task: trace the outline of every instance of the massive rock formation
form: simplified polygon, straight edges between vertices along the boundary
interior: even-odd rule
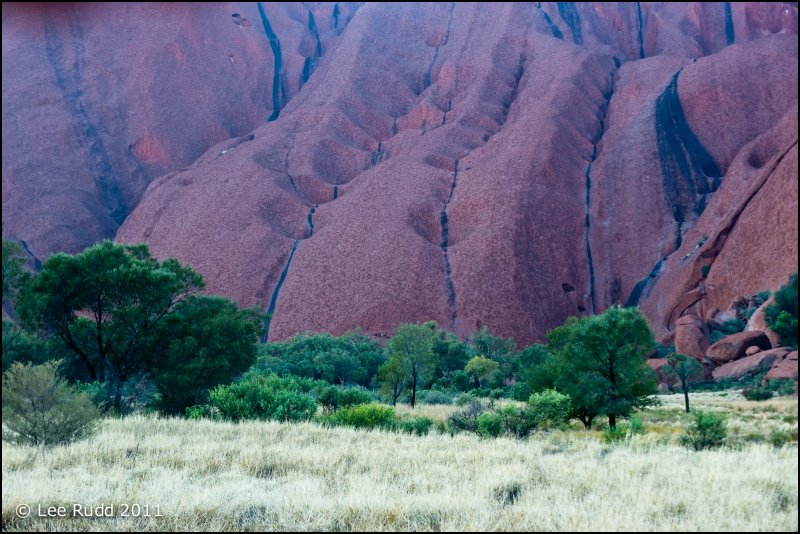
[[[280,60],[276,62],[256,3],[202,4],[2,4],[2,144],[3,236],[24,241],[32,255],[43,259],[56,250],[77,251],[98,240],[111,237],[138,202],[151,179],[189,165],[215,143],[245,135],[264,122],[297,93],[318,62],[323,49],[336,40],[354,8],[348,4],[337,8],[338,23],[332,23],[334,5],[306,8],[299,4],[264,4],[265,17],[285,34]]]
[[[342,331],[359,325],[372,334],[388,334],[401,322],[433,319],[462,336],[483,325],[524,342],[542,339],[545,332],[571,315],[601,311],[613,303],[642,306],[661,337],[671,334],[684,313],[707,319],[713,308],[724,309],[733,297],[778,287],[797,266],[797,6],[790,4],[590,4],[586,3],[470,4],[314,4],[311,13],[297,5],[215,6],[209,28],[230,24],[208,47],[227,61],[241,57],[258,72],[249,77],[221,73],[219,64],[204,65],[207,76],[220,78],[209,88],[195,78],[170,71],[186,95],[202,87],[206,100],[179,114],[192,125],[165,117],[161,129],[141,118],[142,150],[170,161],[164,172],[187,164],[179,144],[210,142],[207,107],[240,100],[225,92],[225,83],[248,93],[253,124],[273,118],[247,135],[247,127],[228,129],[216,138],[240,137],[215,145],[188,168],[156,178],[116,235],[121,242],[147,241],[157,256],[175,256],[194,265],[207,279],[209,288],[270,312],[269,339],[280,339],[302,330]],[[4,228],[4,235],[27,237],[45,253],[72,245],[48,234],[59,218],[37,211],[40,221]],[[185,34],[201,59],[203,46],[195,27],[172,28],[173,40]],[[25,214],[25,193],[9,196],[8,204]],[[151,76],[143,102],[156,101],[158,83]],[[248,56],[227,33],[242,30]],[[18,187],[3,163],[4,221],[7,181]],[[49,181],[44,173],[31,183],[45,192]],[[19,96],[3,87],[3,105]],[[9,33],[17,48],[31,47]],[[6,22],[4,16],[4,71],[6,75]],[[86,241],[108,234],[86,232]],[[28,139],[13,152],[34,146]],[[53,16],[43,11],[33,21]]]

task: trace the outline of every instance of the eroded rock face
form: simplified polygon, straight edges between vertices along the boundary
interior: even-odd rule
[[[307,9],[300,4],[279,5],[273,2],[262,5],[265,16],[284,45],[278,66],[256,3],[198,4],[2,4],[3,236],[25,241],[32,255],[42,260],[57,250],[76,252],[98,240],[113,237],[154,177],[188,166],[213,145],[225,139],[246,135],[280,110],[309,78],[326,47],[337,39],[356,7],[345,3],[338,6],[338,27],[334,27],[332,3]],[[278,82],[273,92],[276,70]]]
[[[798,380],[798,352],[795,350],[787,354],[780,359],[775,361],[772,367],[765,376],[765,382],[771,380]]]
[[[774,349],[762,351],[725,364],[718,367],[713,371],[713,379],[718,380],[729,379],[740,380],[745,377],[754,375],[762,371],[771,369],[775,363],[782,360],[789,353],[791,349],[780,347]]]
[[[757,331],[750,332],[741,332],[729,335],[725,337],[713,344],[707,349],[706,356],[713,364],[721,365],[738,360],[746,356],[748,349],[753,346],[757,346],[766,351],[772,347],[768,338],[763,332]]]
[[[231,31],[260,31],[260,41],[243,41],[260,50],[260,71],[249,90],[261,98],[254,114],[275,119],[252,131],[228,131],[190,167],[157,177],[116,235],[121,242],[147,241],[157,256],[174,256],[195,266],[208,280],[208,288],[270,312],[269,339],[282,339],[302,330],[341,332],[359,325],[372,334],[390,334],[400,322],[433,320],[463,336],[484,325],[524,343],[538,340],[569,316],[602,311],[613,304],[641,305],[662,338],[675,335],[677,318],[689,314],[708,321],[708,309],[724,309],[733,296],[777,288],[796,267],[797,7],[783,4],[653,4],[609,3],[347,5],[313,4],[314,32],[305,6],[263,4],[264,24],[257,4],[235,8],[240,17],[227,16]],[[153,166],[175,154],[172,144],[191,127],[161,132],[159,122],[143,121],[128,154]],[[683,337],[687,352],[703,356],[703,339]],[[282,68],[274,69],[276,39],[281,46]],[[207,92],[221,98],[218,83]],[[228,48],[222,36],[215,50]]]
[[[705,355],[710,343],[705,334],[705,325],[701,319],[692,315],[687,315],[678,319],[676,327],[674,344],[676,353],[689,355],[701,361]]]

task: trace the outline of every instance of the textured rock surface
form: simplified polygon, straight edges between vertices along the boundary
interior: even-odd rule
[[[798,351],[792,351],[784,356],[784,357],[776,361],[765,377],[765,381],[772,380],[798,380]]]
[[[185,4],[2,4],[3,121],[2,144],[3,236],[25,241],[34,255],[42,260],[56,250],[77,251],[101,238],[110,238],[135,206],[152,178],[189,165],[215,143],[247,134],[274,113],[273,84],[275,60],[255,3]],[[278,103],[282,106],[300,89],[305,58],[317,63],[316,41],[308,26],[309,9],[299,4],[264,4],[264,10],[277,35],[284,35]],[[340,4],[340,28],[331,28],[332,3],[312,7],[323,50],[335,40],[355,8],[347,4]]]
[[[775,363],[783,359],[785,355],[789,353],[791,349],[781,347],[774,349],[759,352],[756,354],[747,356],[738,360],[727,363],[716,368],[713,372],[713,377],[716,380],[731,379],[739,380],[747,376],[751,376],[765,370],[771,369]]]
[[[705,325],[701,319],[692,315],[688,315],[679,318],[676,324],[674,344],[676,353],[689,355],[699,360],[703,359],[709,346],[709,341],[704,332]]]
[[[764,350],[770,349],[771,345],[768,338],[763,332],[757,331],[750,332],[741,332],[729,335],[713,344],[707,349],[706,356],[710,361],[718,365],[722,365],[742,358],[746,355],[747,349],[753,346],[757,346]]]
[[[766,302],[759,306],[748,321],[745,330],[750,331],[759,330],[764,332],[768,337],[773,346],[778,346],[780,343],[780,336],[768,327],[765,315],[765,308],[775,301],[771,296]]]
[[[689,313],[707,321],[709,309],[724,309],[733,297],[778,287],[797,266],[797,35],[797,7],[787,4],[656,4],[607,3],[339,5],[337,17],[331,4],[312,6],[320,47],[303,4],[267,5],[263,8],[285,57],[276,78],[272,48],[256,5],[226,8],[228,29],[260,31],[260,41],[243,40],[260,53],[250,92],[259,94],[253,116],[262,121],[280,107],[279,117],[251,132],[231,129],[205,143],[221,140],[188,168],[155,178],[116,236],[121,242],[147,241],[158,256],[177,256],[205,274],[209,289],[272,312],[270,340],[305,330],[343,331],[359,325],[372,334],[388,334],[401,322],[433,319],[463,336],[485,324],[524,343],[536,340],[571,315],[600,311],[615,303],[641,304],[662,338],[674,335],[678,318]],[[136,158],[172,158],[176,141],[195,134],[189,124],[165,132],[143,120],[135,140],[119,134]],[[55,223],[26,222],[36,244]],[[229,48],[224,31],[211,48]],[[213,85],[206,96],[227,99]],[[53,237],[43,253],[61,247]],[[3,234],[26,238],[6,225]],[[198,83],[191,78],[185,90],[192,94]],[[188,40],[201,48],[196,30]],[[7,184],[4,162],[4,215]],[[220,75],[212,64],[207,76]],[[181,25],[172,34],[188,34]]]

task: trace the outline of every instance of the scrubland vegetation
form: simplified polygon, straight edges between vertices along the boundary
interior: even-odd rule
[[[656,344],[647,321],[637,308],[612,307],[603,314],[574,317],[549,333],[547,343],[523,347],[484,328],[461,340],[432,322],[401,325],[385,344],[356,329],[341,336],[305,333],[273,344],[259,341],[266,316],[217,297],[201,296],[203,277],[174,260],[158,261],[144,247],[101,243],[77,255],[54,254],[37,274],[25,272],[19,248],[3,241],[4,302],[14,303],[14,316],[3,322],[3,530],[798,530],[797,475],[798,406],[792,381],[763,381],[763,374],[735,384],[706,383],[698,361]],[[767,314],[782,336],[797,345],[796,276],[776,294],[775,309]],[[660,391],[647,357],[667,355],[675,391]],[[72,505],[112,507],[114,517],[85,517],[72,511]],[[43,517],[40,511],[65,506],[65,516]],[[19,505],[30,506],[31,515],[19,514]]]
[[[700,409],[728,414],[728,428],[741,427],[730,447],[697,453],[676,443],[688,420],[679,394],[642,416],[649,432],[619,443],[605,444],[600,430],[585,431],[579,423],[574,429],[549,431],[523,440],[509,438],[483,439],[473,434],[440,434],[435,430],[423,437],[409,434],[325,427],[311,423],[193,421],[140,415],[104,421],[102,429],[89,440],[39,453],[34,447],[3,444],[3,528],[9,530],[89,529],[194,530],[693,530],[797,531],[798,525],[797,445],[780,447],[747,441],[747,432],[768,436],[772,429],[797,429],[797,400],[774,400],[756,404],[731,395],[706,394],[695,400]],[[16,505],[58,505],[74,503],[139,503],[159,506],[162,517],[99,519],[73,518],[20,520],[15,514]],[[420,405],[415,409],[438,421],[445,420],[456,407]],[[400,416],[410,411],[409,406],[399,406]]]

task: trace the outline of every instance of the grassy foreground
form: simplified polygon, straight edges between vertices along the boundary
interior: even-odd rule
[[[599,432],[557,432],[536,435],[526,441],[484,440],[468,435],[412,435],[265,422],[237,424],[137,416],[105,421],[101,431],[90,440],[38,454],[31,448],[2,444],[2,530],[594,530],[681,530],[798,531],[798,502],[797,399],[752,403],[711,395],[697,400],[697,406],[729,412],[733,426],[765,432],[765,428],[795,429],[795,442],[782,448],[738,439],[738,447],[695,453],[672,443],[685,418],[673,398],[647,416],[646,423],[656,429],[623,445],[607,445],[598,440]],[[113,504],[115,518],[71,517],[76,503],[84,507]],[[149,505],[150,517],[118,517],[126,504],[130,514],[134,504]],[[65,506],[67,518],[35,517],[49,506]],[[31,506],[31,516],[22,520],[15,511],[19,505]],[[443,418],[451,407],[422,407]]]

